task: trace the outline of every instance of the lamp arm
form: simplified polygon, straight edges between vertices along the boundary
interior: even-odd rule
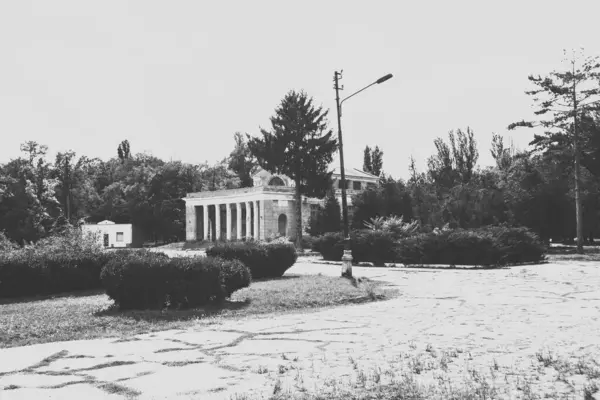
[[[354,96],[359,93],[367,89],[377,83],[378,82],[374,82],[369,85],[361,89],[356,92],[345,98],[340,102],[340,107],[339,105],[340,111],[340,116],[343,102]]]

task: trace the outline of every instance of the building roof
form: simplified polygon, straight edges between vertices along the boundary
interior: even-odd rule
[[[348,177],[370,178],[380,179],[377,176],[359,169],[351,167],[346,167],[344,168],[345,176]],[[341,170],[339,166],[335,167],[334,167],[332,171],[334,175],[340,175]]]
[[[362,178],[373,179],[379,179],[379,177],[369,173],[356,168],[350,167],[345,167],[344,171],[346,177]],[[258,171],[251,177],[261,177],[273,175],[265,170],[259,167]],[[339,165],[329,170],[335,175],[340,175],[340,169]]]

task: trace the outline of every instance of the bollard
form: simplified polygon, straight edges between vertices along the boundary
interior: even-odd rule
[[[353,259],[351,250],[344,250],[344,253],[342,257],[342,277],[351,278],[352,276],[352,261]]]

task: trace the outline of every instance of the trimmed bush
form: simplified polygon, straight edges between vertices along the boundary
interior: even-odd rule
[[[206,252],[207,256],[218,257],[228,260],[239,260],[249,268],[253,279],[280,277],[290,268],[294,265],[298,257],[294,243],[289,243],[273,242],[269,243],[251,242],[228,242],[209,247]]]
[[[546,247],[536,235],[526,228],[518,227],[489,226],[481,228],[468,230],[459,229],[453,230],[446,229],[397,239],[395,232],[382,230],[356,231],[351,233],[351,245],[354,262],[371,262],[378,266],[386,262],[395,262],[409,264],[480,265],[484,266],[513,264],[544,261]],[[320,252],[325,260],[340,261],[343,254],[343,238],[341,233],[329,233],[314,239],[314,249]]]
[[[392,232],[367,230],[368,231],[356,231],[351,234],[351,244],[353,262],[371,262],[378,266],[382,265],[386,262],[392,262],[395,256],[394,247],[395,246],[394,235]]]
[[[411,237],[399,240],[395,246],[396,261],[406,264],[439,264],[462,265],[480,265],[484,266],[514,264],[543,261],[546,248],[536,235],[526,228],[515,228],[491,226],[472,230],[464,230],[460,229],[438,233],[421,234]]]
[[[481,229],[486,231],[492,236],[496,246],[500,253],[500,261],[504,264],[515,264],[527,262],[536,262],[545,260],[545,254],[547,251],[547,247],[539,237],[539,236],[527,228],[523,227],[492,226]]]
[[[200,306],[221,301],[231,296],[233,292],[249,285],[252,279],[248,268],[238,261],[207,257],[178,257],[170,258],[149,252],[123,252],[114,256],[102,269],[101,280],[107,294],[120,309],[156,309],[171,308],[180,309]]]
[[[9,248],[0,253],[0,297],[12,297],[45,295],[78,290],[101,288],[100,275],[101,268],[108,260],[110,256],[101,249],[94,235],[84,235],[79,230],[71,228],[65,230],[62,234],[43,239],[32,245],[21,248]]]
[[[34,245],[18,248],[5,246],[4,251],[0,252],[0,297],[5,298],[28,296],[47,295],[79,290],[100,289],[102,285],[100,275],[102,268],[109,260],[131,254],[145,252],[145,250],[126,250],[104,251],[94,235],[88,235],[75,228],[67,228],[62,234],[46,238],[39,241]],[[169,257],[163,253],[152,253],[157,257]]]
[[[343,254],[344,246],[343,242],[345,238],[341,232],[330,232],[313,239],[313,250],[321,253],[324,260],[333,261],[340,261]]]

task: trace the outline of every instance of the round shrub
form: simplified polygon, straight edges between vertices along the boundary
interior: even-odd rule
[[[204,305],[227,298],[236,290],[249,286],[251,278],[249,270],[240,261],[231,261],[210,257],[178,257],[170,258],[150,252],[134,252],[114,255],[101,271],[101,280],[107,294],[121,309],[137,309],[188,308]]]
[[[208,248],[206,252],[207,256],[218,257],[228,260],[238,260],[248,267],[253,279],[280,277],[290,268],[296,263],[298,257],[294,243],[281,243],[273,242],[269,243],[251,242],[231,242],[218,244]]]
[[[353,262],[371,262],[376,265],[382,265],[386,262],[393,262],[395,257],[394,247],[395,247],[394,235],[392,232],[384,231],[365,230],[356,232],[351,235],[351,244]]]
[[[539,262],[545,260],[545,254],[548,248],[538,236],[528,228],[522,227],[490,226],[480,229],[491,236],[499,254],[500,263],[505,264],[515,264],[529,262]]]
[[[329,232],[317,237],[313,239],[313,250],[321,253],[324,260],[333,261],[340,261],[343,254],[344,248],[344,235],[340,232]]]

